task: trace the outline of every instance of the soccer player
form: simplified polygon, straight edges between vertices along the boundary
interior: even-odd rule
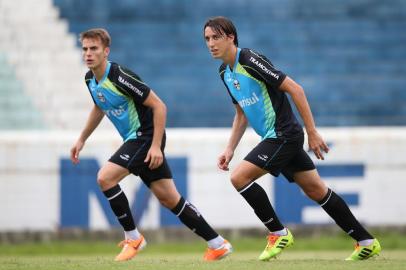
[[[311,159],[303,149],[304,137],[303,129],[293,113],[286,94],[290,95],[303,120],[308,138],[309,146],[318,159],[324,159],[323,150],[326,154],[330,150],[316,129],[312,114],[303,89],[300,85],[282,72],[276,69],[266,57],[250,49],[238,47],[238,40],[236,28],[228,18],[222,17],[215,17],[207,20],[203,28],[206,44],[213,58],[222,60],[223,64],[219,67],[219,73],[234,104],[236,111],[229,140],[224,152],[218,157],[218,167],[222,170],[229,171],[229,163],[233,157],[234,151],[245,131],[248,121],[259,136],[263,137],[261,142],[243,159],[233,171],[231,175],[231,183],[253,209],[255,213],[270,232],[265,250],[260,254],[259,259],[265,261],[277,256],[283,249],[292,245],[294,240],[290,231],[282,225],[275,212],[266,193],[254,180],[268,173],[277,176],[281,173],[291,182],[296,183],[309,198],[317,202],[325,210],[341,229],[357,241],[356,250],[345,260],[360,260],[367,259],[379,253],[381,249],[379,242],[358,222],[343,199],[325,185],[321,179]]]
[[[137,229],[129,205],[126,195],[120,187],[119,182],[130,173],[139,176],[157,198],[161,204],[171,210],[188,228],[207,241],[208,247],[203,260],[210,261],[221,259],[232,252],[232,247],[229,242],[213,230],[196,208],[179,194],[175,186],[170,169],[164,156],[165,138],[166,106],[154,92],[134,73],[116,63],[108,61],[111,39],[109,33],[104,29],[91,29],[80,34],[80,41],[82,45],[83,58],[89,70],[84,78],[94,103],[85,126],[76,142],[71,149],[71,159],[74,164],[79,163],[79,154],[88,138],[106,115],[117,129],[124,141],[121,147],[113,154],[109,160],[98,172],[97,181],[119,222],[124,230],[125,239],[120,244],[122,251],[116,256],[115,261],[124,261],[132,258],[145,247],[146,241]]]

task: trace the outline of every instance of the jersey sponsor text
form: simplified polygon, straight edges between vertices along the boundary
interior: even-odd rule
[[[120,76],[118,78],[119,83],[120,82],[132,90],[137,94],[142,97],[143,96],[143,92],[142,92],[137,88],[130,83]]]
[[[243,100],[238,101],[239,104],[241,108],[243,108],[247,106],[250,106],[258,102],[259,100],[259,99],[255,93],[254,91],[252,97],[241,99]]]
[[[261,63],[258,60],[251,56],[250,59],[250,61],[260,68],[268,74],[275,78],[275,79],[279,79],[279,75],[271,71],[267,68]]]
[[[122,115],[124,112],[125,114],[125,108],[124,108],[121,106],[120,105],[118,109],[111,109],[103,110],[105,114],[109,117],[111,116],[118,117]]]

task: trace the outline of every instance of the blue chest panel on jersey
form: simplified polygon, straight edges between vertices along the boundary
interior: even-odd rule
[[[232,96],[238,103],[244,112],[250,124],[256,132],[258,134],[263,138],[275,138],[276,136],[274,128],[275,120],[275,115],[270,98],[265,85],[248,74],[244,67],[240,65],[238,61],[240,52],[239,48],[236,59],[236,62],[232,71],[227,65],[224,75],[224,80]]]
[[[126,141],[137,137],[135,130],[140,126],[138,125],[133,125],[130,117],[130,113],[134,113],[135,109],[131,108],[132,101],[119,91],[107,77],[110,71],[111,63],[108,63],[105,74],[98,84],[94,78],[91,79],[89,85],[90,92],[96,104],[105,114],[112,122],[122,137]]]

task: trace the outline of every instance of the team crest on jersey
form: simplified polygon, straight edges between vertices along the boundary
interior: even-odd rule
[[[103,102],[103,104],[106,100],[102,93],[101,92],[97,92],[97,98],[101,101],[99,102]]]
[[[240,90],[240,84],[238,80],[236,79],[234,79],[233,83],[234,87],[238,90]]]

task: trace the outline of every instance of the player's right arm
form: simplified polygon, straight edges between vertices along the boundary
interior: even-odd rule
[[[304,91],[302,87],[292,79],[290,77],[286,77],[280,86],[279,89],[289,94],[291,97],[304,123],[305,127],[308,137],[308,141],[309,147],[314,153],[317,159],[325,160],[322,152],[328,153],[329,149],[327,145],[316,129],[315,122],[308,102]]]
[[[100,123],[104,116],[104,113],[95,103],[89,115],[85,126],[80,135],[78,139],[72,147],[71,150],[70,155],[71,161],[75,164],[79,163],[79,154],[89,136],[90,136]]]
[[[221,170],[228,171],[229,169],[229,163],[233,157],[234,152],[242,137],[247,127],[248,121],[243,111],[239,105],[235,104],[236,111],[233,123],[232,128],[231,134],[226,148],[223,153],[219,156],[218,161],[218,166]]]

